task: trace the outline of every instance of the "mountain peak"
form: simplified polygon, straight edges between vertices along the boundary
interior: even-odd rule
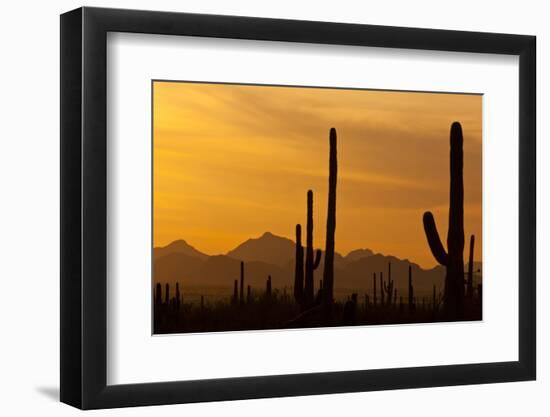
[[[260,261],[276,265],[283,266],[287,264],[289,260],[293,258],[295,250],[295,243],[291,240],[287,238],[275,235],[270,232],[266,232],[257,238],[252,238],[247,240],[226,254],[232,258],[248,262],[251,261]]]
[[[178,239],[174,241],[163,247],[154,247],[154,255],[155,259],[159,258],[166,255],[174,253],[180,253],[185,255],[203,259],[207,258],[207,255],[199,251],[182,239]]]
[[[181,247],[191,247],[185,240],[181,239],[177,239],[165,246],[164,247],[164,248],[168,248],[170,247],[174,248]]]
[[[367,257],[374,255],[374,253],[371,249],[363,248],[362,249],[358,249],[350,251],[345,257],[345,260],[349,262],[358,260],[362,258]]]

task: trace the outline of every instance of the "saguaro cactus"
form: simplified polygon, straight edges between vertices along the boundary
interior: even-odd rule
[[[384,283],[383,272],[380,272],[379,280],[380,282],[380,305],[383,307],[385,303],[384,296]]]
[[[300,224],[296,224],[296,241],[295,264],[294,294],[295,301],[299,304],[303,304],[304,300],[304,249],[302,244],[301,237],[302,233]]]
[[[440,264],[446,267],[446,271],[444,295],[444,302],[445,314],[451,319],[461,318],[463,314],[464,294],[464,262],[463,258],[464,242],[464,198],[463,175],[463,138],[461,124],[455,121],[451,126],[450,137],[450,196],[447,244],[447,252],[444,248],[438,233],[432,213],[428,211],[424,213],[423,218],[424,227],[429,246],[434,257]]]
[[[383,291],[385,292],[386,298],[386,304],[391,307],[392,301],[392,297],[394,297],[394,282],[391,278],[391,263],[392,262],[388,263],[388,279],[387,283],[383,281]],[[395,305],[395,301],[394,299],[394,303]]]
[[[307,196],[307,212],[306,235],[306,249],[305,272],[304,295],[304,302],[306,306],[310,306],[312,304],[314,296],[314,272],[320,264],[321,256],[321,251],[317,249],[314,259],[313,236],[313,191],[308,189]]]
[[[408,308],[410,313],[414,312],[415,307],[414,302],[414,290],[412,280],[412,267],[413,266],[409,265],[408,270]]]
[[[268,278],[266,282],[266,297],[269,298],[271,297],[272,293],[272,280],[271,275],[268,275]]]
[[[238,302],[238,280],[234,280],[234,287],[232,301],[233,304],[237,304]]]
[[[179,284],[177,281],[176,286],[176,296],[175,294],[176,300],[176,307],[179,311],[181,301],[180,296],[180,291]]]
[[[475,238],[473,234],[472,234],[470,238],[469,257],[468,268],[467,287],[466,294],[467,298],[472,298],[473,296],[473,284],[474,256],[474,250]]]
[[[376,307],[377,301],[377,295],[376,278],[376,273],[373,273],[373,306]]]
[[[323,293],[326,304],[332,305],[333,301],[334,279],[334,258],[335,240],[336,218],[336,197],[337,175],[337,136],[335,128],[331,128],[329,136],[329,188],[328,195],[327,218],[326,241],[323,277],[324,287]]]
[[[239,298],[240,304],[244,304],[244,263],[242,260],[240,263],[240,283]]]
[[[160,283],[157,283],[156,286],[155,300],[155,304],[160,306],[162,303],[162,287]]]
[[[170,302],[170,287],[168,283],[166,283],[165,286],[165,303],[167,306]]]

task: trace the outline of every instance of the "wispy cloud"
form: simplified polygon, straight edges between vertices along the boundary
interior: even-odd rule
[[[360,246],[369,246],[429,265],[434,263],[426,247],[420,217],[424,210],[432,210],[444,218],[449,189],[449,127],[453,120],[460,120],[464,130],[466,222],[467,228],[481,237],[481,96],[326,89],[292,88],[162,82],[155,84],[154,111],[154,130],[155,244],[164,244],[174,239],[195,236],[199,241],[194,243],[210,253],[225,252],[230,244],[247,234],[258,235],[267,230],[290,236],[295,223],[305,221],[305,191],[310,188],[315,192],[315,217],[316,239],[323,240],[324,232],[328,160],[328,132],[331,127],[337,127],[339,162],[337,247],[343,253]],[[411,253],[400,253],[404,249],[417,248]]]

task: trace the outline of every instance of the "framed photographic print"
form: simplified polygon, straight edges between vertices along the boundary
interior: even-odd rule
[[[61,15],[61,401],[85,409],[531,380],[536,376],[535,234],[535,37],[526,36],[243,17],[89,8],[82,8]]]

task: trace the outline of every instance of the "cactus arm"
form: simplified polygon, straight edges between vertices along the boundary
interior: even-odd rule
[[[423,220],[424,228],[425,232],[432,254],[437,261],[442,265],[446,266],[448,263],[448,255],[445,250],[441,242],[437,229],[433,215],[431,212],[428,211],[424,213]]]
[[[318,267],[320,263],[321,259],[322,251],[319,249],[316,251],[315,258],[313,265],[313,270],[316,270]]]

